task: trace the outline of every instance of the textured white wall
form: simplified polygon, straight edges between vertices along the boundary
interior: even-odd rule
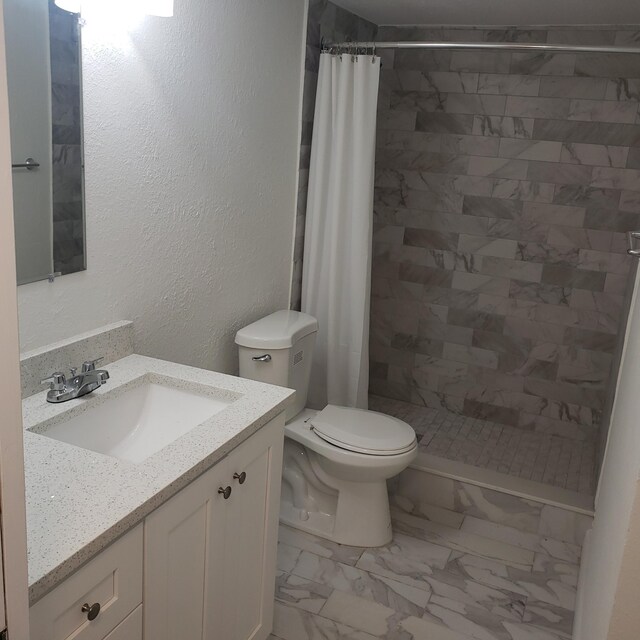
[[[639,515],[633,511],[640,506],[636,495],[639,487],[640,465],[640,431],[637,418],[640,414],[640,397],[638,391],[640,387],[640,278],[637,277],[632,301],[608,441],[597,494],[594,525],[583,553],[574,636],[576,640],[604,640],[609,637],[611,617],[621,574],[623,557],[627,554],[631,557],[635,552],[633,545],[638,545],[640,541],[630,538],[630,522]],[[617,636],[619,639],[637,637],[637,635]],[[626,567],[637,574],[638,566]]]
[[[21,350],[32,349],[117,320],[130,319],[135,323],[137,352],[221,371],[236,371],[235,330],[267,313],[288,306],[297,175],[305,2],[301,0],[176,0],[173,19],[147,18],[127,36],[121,27],[109,30],[97,19],[83,27],[83,61],[86,163],[87,271],[60,278],[55,284],[37,283],[19,288]]]

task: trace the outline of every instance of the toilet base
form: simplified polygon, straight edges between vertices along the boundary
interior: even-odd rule
[[[392,540],[392,530],[386,481],[366,483],[344,482],[348,487],[338,493],[335,514],[295,507],[291,494],[283,487],[280,512],[280,521],[284,524],[332,541],[340,544],[357,547],[377,547],[387,545]]]

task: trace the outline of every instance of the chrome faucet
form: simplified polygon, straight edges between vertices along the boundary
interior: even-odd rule
[[[41,384],[50,383],[50,387],[46,397],[47,402],[54,403],[59,403],[81,397],[90,393],[107,382],[110,377],[108,371],[95,369],[95,365],[104,359],[102,357],[94,360],[84,362],[80,374],[77,373],[77,368],[73,367],[69,370],[71,375],[68,379],[63,372],[56,372],[41,381]]]

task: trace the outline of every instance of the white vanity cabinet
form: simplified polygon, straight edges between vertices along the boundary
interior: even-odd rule
[[[281,413],[227,456],[149,515],[145,520],[100,553],[31,607],[31,640],[260,640],[266,640],[272,626],[284,417]],[[100,612],[91,620],[88,609],[92,604]]]
[[[273,606],[284,417],[279,416],[242,444],[219,463],[151,514],[145,521],[144,639],[150,640],[265,640],[271,631]]]

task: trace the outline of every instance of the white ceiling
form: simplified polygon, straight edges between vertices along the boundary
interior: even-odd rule
[[[588,24],[640,24],[640,0],[333,0],[339,5],[379,25],[486,25],[565,25]]]

